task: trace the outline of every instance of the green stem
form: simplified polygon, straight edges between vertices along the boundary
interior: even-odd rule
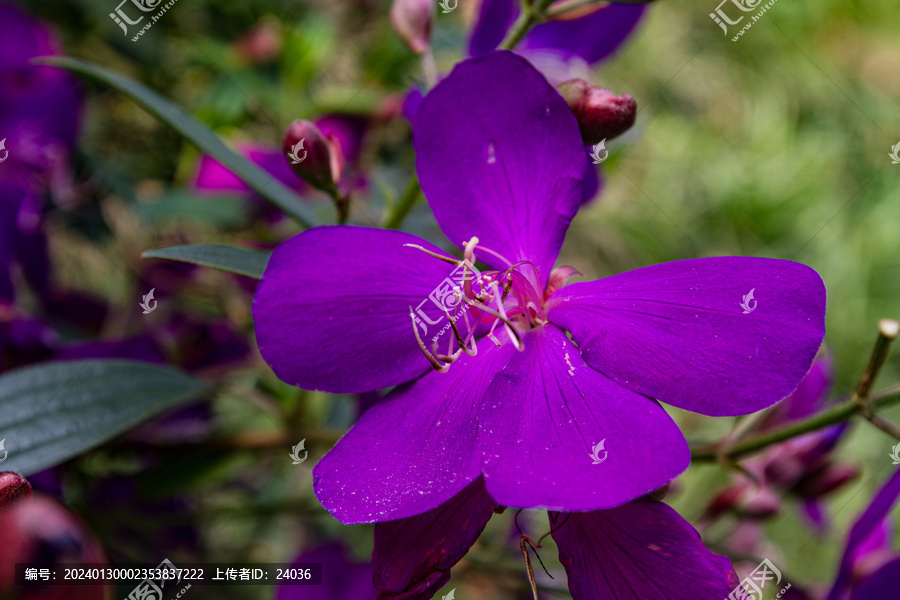
[[[402,197],[384,218],[382,226],[386,229],[396,229],[400,227],[404,219],[415,204],[421,195],[421,187],[417,178],[413,177]]]
[[[554,0],[538,0],[537,4],[533,6],[528,2],[523,2],[521,13],[499,48],[509,50],[514,49],[534,25],[541,21],[546,20],[545,11]]]
[[[560,2],[547,10],[545,14],[547,18],[554,18],[562,16],[572,11],[585,6],[593,4],[598,4],[605,0],[569,0],[565,2]],[[654,0],[616,0],[617,3],[649,3]]]
[[[721,460],[732,460],[763,449],[771,445],[836,424],[845,422],[862,411],[860,404],[850,398],[828,410],[803,420],[773,431],[748,438],[734,445],[724,453],[718,452],[718,444],[701,446],[692,450],[692,461],[709,462]],[[869,408],[875,410],[883,409],[900,403],[900,385],[885,389],[871,396],[868,403]]]

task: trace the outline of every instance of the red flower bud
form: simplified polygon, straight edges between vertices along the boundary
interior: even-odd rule
[[[38,496],[17,501],[0,512],[0,597],[19,597],[14,594],[15,570],[16,563],[38,562],[52,566],[68,563],[96,563],[99,567],[106,562],[100,547],[77,518],[55,501],[45,497]],[[103,600],[106,596],[106,585],[79,585],[54,585],[30,587],[31,593],[26,597],[38,600]]]
[[[427,50],[429,45],[432,27],[436,12],[436,0],[394,0],[390,10],[390,20],[395,31],[409,46],[416,54],[421,54]]]
[[[622,134],[635,123],[637,106],[634,98],[628,94],[617,96],[607,89],[591,85],[582,79],[573,79],[559,84],[558,88],[575,115],[585,144],[595,144],[605,139],[611,139]]]
[[[5,507],[22,498],[26,498],[32,496],[32,487],[28,481],[20,474],[13,472],[0,472],[0,510]]]
[[[343,158],[339,143],[335,137],[327,138],[313,122],[306,120],[295,120],[288,128],[283,139],[283,149],[294,171],[311,185],[319,189],[330,192],[336,189],[336,185],[340,178],[343,165]]]

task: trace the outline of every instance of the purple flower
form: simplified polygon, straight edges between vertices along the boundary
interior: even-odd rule
[[[612,3],[591,10],[576,18],[551,21],[535,26],[516,48],[546,75],[551,82],[557,83],[574,78],[590,79],[590,66],[610,57],[633,32],[645,12],[645,5],[638,3]],[[476,57],[498,47],[521,11],[519,0],[484,0],[481,5],[478,20],[473,30],[469,44],[469,54]]]
[[[503,506],[584,512],[616,507],[664,485],[688,466],[689,451],[681,432],[657,401],[709,415],[739,415],[769,407],[792,391],[807,372],[824,336],[825,289],[819,274],[802,264],[781,260],[729,257],[677,261],[561,288],[574,269],[552,267],[581,200],[583,152],[577,124],[565,101],[527,61],[511,52],[496,52],[463,62],[427,96],[413,130],[419,182],[446,237],[463,246],[466,263],[446,258],[436,246],[404,232],[345,226],[311,228],[277,247],[258,286],[253,308],[258,343],[264,358],[284,381],[309,389],[352,394],[399,385],[365,415],[314,468],[314,489],[321,503],[343,523],[377,522],[415,516],[441,505],[483,475],[488,494]],[[753,288],[759,303],[753,314],[742,314],[741,299]],[[590,458],[602,440],[605,444],[602,466]],[[462,287],[444,283],[450,274],[467,280]],[[456,306],[443,313],[429,297]],[[476,258],[488,265],[472,278]]]

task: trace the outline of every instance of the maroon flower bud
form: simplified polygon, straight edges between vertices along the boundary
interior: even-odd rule
[[[593,145],[605,139],[611,139],[622,134],[634,124],[637,110],[635,99],[629,94],[618,96],[607,89],[592,85],[581,79],[573,79],[559,84],[558,88],[576,116],[584,143]]]
[[[39,563],[53,566],[68,563],[95,563],[100,567],[106,562],[99,545],[88,533],[80,521],[59,504],[48,498],[38,496],[17,501],[0,512],[0,598],[15,597],[13,585],[15,580],[14,571],[16,563]],[[33,592],[26,597],[36,600],[101,600],[106,597],[106,585],[53,585],[28,588]]]
[[[20,474],[13,472],[0,472],[0,510],[22,498],[26,498],[32,496],[32,487],[28,481]]]
[[[859,475],[859,469],[854,465],[847,463],[839,463],[837,464],[825,464],[804,477],[799,481],[792,491],[803,498],[818,498],[839,488]]]
[[[746,486],[742,485],[733,485],[723,490],[712,499],[706,509],[704,516],[710,518],[714,518],[724,513],[735,509],[741,496],[745,493]]]
[[[436,12],[436,0],[394,0],[390,10],[390,20],[395,31],[409,46],[416,54],[421,54],[427,50],[429,45],[432,27]]]
[[[343,159],[339,142],[334,138],[327,138],[313,122],[306,120],[295,120],[288,128],[283,139],[283,149],[294,171],[311,185],[319,189],[329,192],[336,190],[336,184],[340,179],[343,163]]]

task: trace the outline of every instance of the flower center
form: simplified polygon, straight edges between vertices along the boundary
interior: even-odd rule
[[[547,323],[539,268],[530,261],[512,262],[496,252],[478,244],[478,239],[473,237],[465,246],[464,257],[459,260],[436,254],[416,245],[408,244],[456,267],[415,310],[410,305],[410,314],[416,339],[425,356],[436,370],[446,373],[450,364],[464,352],[473,356],[477,353],[476,338],[483,335],[498,345],[503,345],[495,333],[498,328],[503,329],[517,349],[523,350],[523,333]],[[502,270],[479,271],[475,266],[475,250],[490,254],[506,264],[507,268]]]

